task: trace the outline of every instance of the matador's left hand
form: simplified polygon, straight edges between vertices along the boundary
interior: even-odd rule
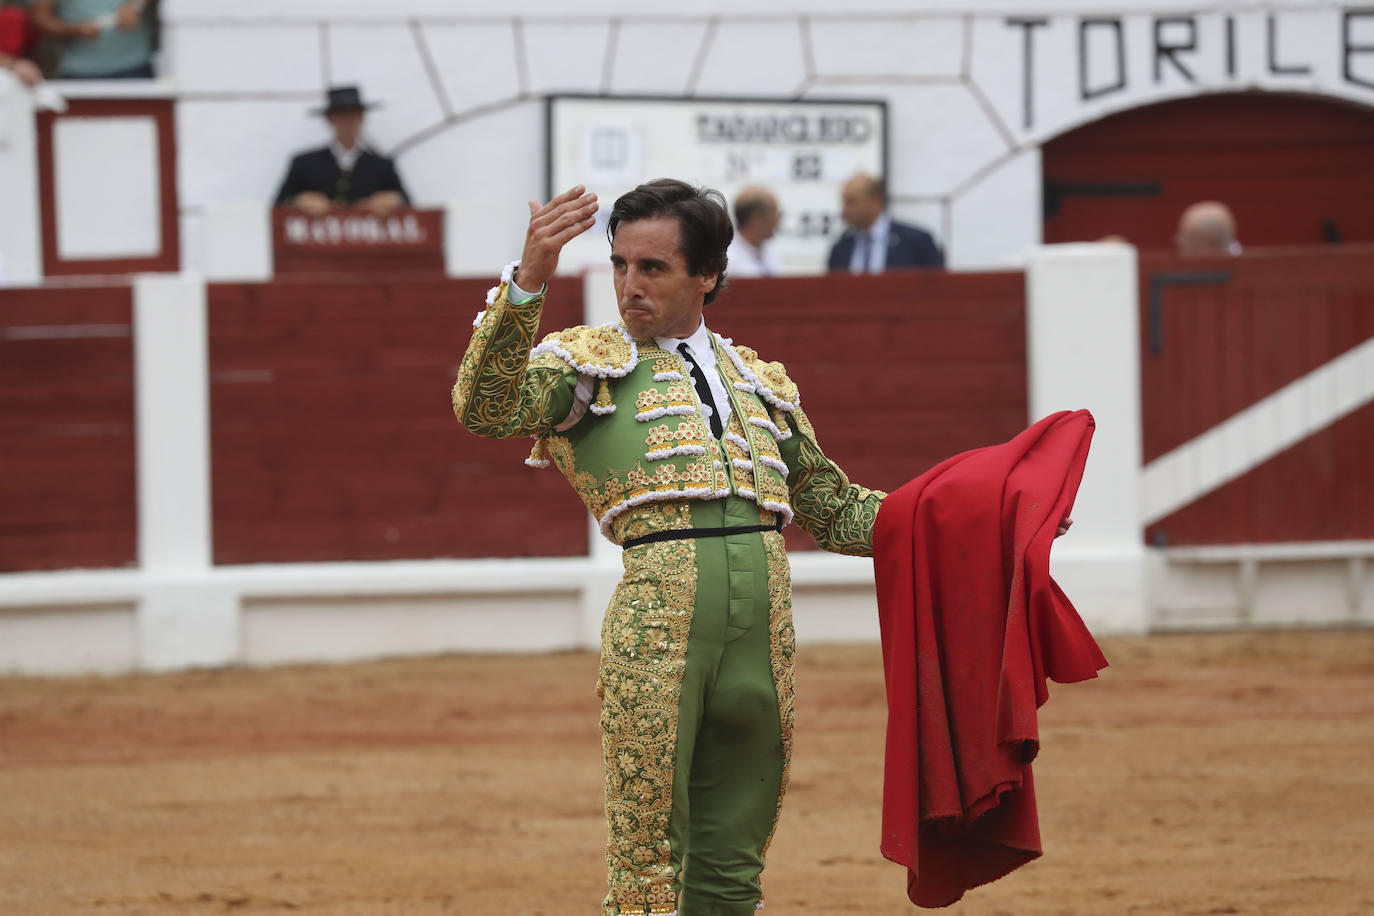
[[[1072,518],[1066,517],[1060,522],[1056,532],[1056,538],[1062,536],[1067,533],[1073,522]]]

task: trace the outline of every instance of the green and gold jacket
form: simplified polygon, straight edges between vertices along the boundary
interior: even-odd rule
[[[635,340],[621,323],[558,330],[534,345],[544,296],[518,304],[509,302],[507,275],[488,297],[488,308],[479,315],[451,396],[456,417],[470,431],[490,439],[525,435],[537,438],[527,465],[557,465],[599,523],[602,533],[617,544],[653,530],[690,525],[684,513],[641,511],[674,501],[714,499],[735,495],[757,503],[762,523],[795,521],[825,550],[864,556],[872,555],[872,527],[885,493],[851,484],[841,469],[822,454],[795,387],[780,363],[761,361],[753,350],[712,334],[719,368],[732,401],[729,422],[721,439],[712,437],[683,358],[649,340]],[[580,377],[595,382],[595,397],[584,414],[570,418]]]

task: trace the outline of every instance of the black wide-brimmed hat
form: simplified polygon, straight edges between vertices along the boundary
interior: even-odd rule
[[[377,103],[368,103],[363,101],[359,88],[353,85],[328,88],[326,95],[326,107],[311,110],[315,114],[325,115],[344,110],[364,110],[379,107]]]

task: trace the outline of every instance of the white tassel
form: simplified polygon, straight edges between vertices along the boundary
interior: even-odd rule
[[[782,515],[784,525],[789,524],[794,517],[793,510],[786,504],[764,499],[760,504],[762,508],[778,513]]]
[[[660,407],[645,411],[636,414],[636,420],[643,422],[649,422],[665,416],[676,416],[691,415],[696,413],[696,407],[689,405],[676,405],[674,406]]]
[[[752,425],[768,430],[776,441],[784,441],[791,436],[789,430],[786,434],[776,426],[771,420],[760,417],[750,416],[747,421]]]
[[[646,453],[645,458],[652,461],[662,460],[677,455],[701,456],[707,454],[707,449],[702,445],[678,445],[671,448],[651,451]]]
[[[788,467],[783,461],[769,456],[759,456],[758,461],[764,465],[778,471],[785,477],[789,476],[790,472]]]
[[[723,498],[731,494],[729,488],[714,490],[707,487],[698,489],[654,491],[623,501],[608,509],[599,520],[600,532],[608,539],[614,541],[610,534],[610,527],[616,517],[629,509],[652,502],[682,499],[698,499],[707,500]]]
[[[732,431],[727,431],[725,435],[726,440],[740,447],[747,453],[752,454],[751,446],[748,440],[744,437]]]

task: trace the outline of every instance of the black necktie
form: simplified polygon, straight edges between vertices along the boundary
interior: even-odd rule
[[[709,409],[710,413],[709,420],[712,433],[715,438],[719,439],[723,432],[719,411],[716,407],[706,378],[702,370],[692,357],[691,352],[686,342],[678,344],[677,350],[687,363],[696,391],[703,405]]]

